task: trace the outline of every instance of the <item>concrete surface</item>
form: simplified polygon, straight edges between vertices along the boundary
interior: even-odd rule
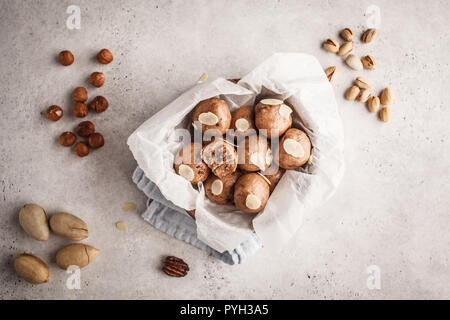
[[[296,299],[449,298],[450,193],[449,78],[450,22],[447,17],[450,7],[448,1],[179,1],[26,1],[0,0],[1,139],[0,150],[1,199],[0,204],[0,297],[4,299],[68,299],[123,298],[127,299],[222,298]],[[277,253],[260,252],[244,265],[231,267],[186,244],[161,233],[143,221],[138,214],[144,209],[146,197],[133,185],[130,177],[136,164],[126,145],[127,136],[145,120],[195,83],[204,71],[212,77],[240,77],[273,53],[282,51],[305,52],[316,55],[325,68],[335,64],[341,69],[334,85],[345,127],[347,172],[338,193],[320,209],[307,215],[303,225],[290,244]],[[68,275],[54,264],[55,251],[70,242],[53,235],[48,242],[36,242],[23,232],[18,223],[18,209],[27,202],[37,202],[49,212],[66,211],[80,215],[91,228],[88,243],[102,250],[96,261],[81,271],[81,290],[70,290],[65,286]],[[112,103],[106,113],[87,116],[105,136],[106,146],[83,159],[57,144],[57,138],[62,131],[72,130],[78,121],[70,113],[70,94],[74,87],[87,84],[87,78],[92,71],[104,71],[107,83],[100,90],[88,86],[90,97],[101,93]],[[340,28],[351,27],[360,35],[368,18],[363,13],[373,3],[381,9],[380,34],[373,44],[363,45],[356,41],[357,55],[374,54],[379,64],[377,71],[357,73],[346,68],[341,59],[321,49],[321,42],[328,37],[336,37]],[[358,74],[370,78],[375,92],[390,85],[397,94],[390,123],[383,124],[361,104],[343,100],[343,92]],[[51,283],[35,286],[22,282],[13,271],[12,255],[23,251],[32,252],[50,265]],[[160,259],[168,254],[182,257],[191,265],[191,273],[184,279],[169,278],[160,271]],[[81,30],[70,30],[66,27],[67,7],[72,4],[80,5]],[[66,114],[57,124],[46,120],[40,113],[51,104],[61,104]],[[105,66],[97,64],[93,57],[103,47],[109,48],[115,56],[114,63]],[[62,67],[56,61],[57,52],[69,48],[77,60],[71,67]],[[367,285],[369,265],[380,271],[381,286],[379,290]],[[137,204],[137,211],[124,213],[121,204],[131,201]],[[125,220],[130,230],[126,233],[116,229],[115,222]]]

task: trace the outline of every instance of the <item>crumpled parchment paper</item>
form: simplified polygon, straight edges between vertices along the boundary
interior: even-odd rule
[[[276,53],[244,77],[236,84],[221,78],[197,85],[186,92],[142,124],[128,139],[128,144],[140,168],[144,171],[147,178],[156,183],[163,195],[176,205],[187,210],[196,209],[196,219],[198,238],[219,252],[232,250],[250,237],[254,231],[261,240],[265,248],[280,249],[299,228],[304,214],[325,202],[334,193],[344,173],[344,159],[343,155],[344,139],[342,123],[339,116],[333,90],[321,66],[315,57],[306,54],[294,53]],[[233,206],[225,206],[216,204],[207,199],[201,184],[197,190],[186,180],[174,172],[173,165],[175,154],[187,142],[181,139],[177,128],[191,128],[191,113],[196,103],[215,96],[226,100],[232,112],[243,105],[253,104],[257,96],[270,97],[285,100],[294,108],[294,119],[293,126],[303,130],[308,134],[312,144],[312,164],[297,170],[287,170],[269,199],[265,209],[256,216],[242,213]]]

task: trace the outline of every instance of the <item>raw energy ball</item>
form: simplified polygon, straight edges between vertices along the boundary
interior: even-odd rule
[[[291,127],[292,123],[292,117],[291,113],[293,112],[291,108],[278,99],[263,99],[256,105],[255,110],[255,125],[259,130],[266,130],[266,134],[262,131],[259,133],[266,135],[269,139],[277,137],[282,135]]]
[[[238,160],[237,152],[231,144],[224,139],[216,138],[210,143],[203,147],[202,154],[202,158],[215,175],[221,178],[231,174],[236,171]]]
[[[233,196],[234,186],[236,182],[241,175],[241,171],[235,171],[235,172],[222,178],[220,178],[212,174],[208,178],[205,182],[204,186],[206,196],[212,201],[216,203],[224,205],[233,202]]]
[[[205,131],[213,129],[218,130],[222,135],[226,133],[226,130],[230,128],[231,116],[230,110],[227,104],[224,100],[217,98],[209,98],[211,99],[204,100],[198,103],[194,109],[192,119],[194,127],[195,129],[197,121],[201,123],[201,128],[196,128],[197,130],[201,130],[203,134]]]
[[[244,171],[249,171],[253,172],[257,171],[264,170],[270,166],[272,162],[272,153],[266,138],[262,136],[258,136],[254,135],[254,136],[247,137],[239,143],[238,147],[239,163],[239,168]]]
[[[243,106],[236,110],[232,115],[231,123],[230,128],[234,130],[234,134],[236,137],[240,137],[249,135],[256,130],[254,119],[254,106]]]
[[[308,160],[310,156],[311,152],[311,145],[310,141],[308,137],[304,132],[300,130],[295,128],[290,128],[285,134],[281,140],[278,147],[279,153],[278,165],[282,168],[287,169],[296,169],[301,166],[305,164]]]
[[[263,210],[268,200],[270,192],[269,184],[267,182],[263,177],[256,173],[249,173],[241,176],[236,183],[234,189],[234,201],[237,208],[246,213],[257,213],[262,210]]]
[[[194,184],[205,181],[210,174],[210,170],[206,164],[202,160],[201,154],[202,150],[202,145],[198,143],[193,142],[183,147],[177,154],[175,158],[174,168],[177,174],[183,177],[187,180]]]

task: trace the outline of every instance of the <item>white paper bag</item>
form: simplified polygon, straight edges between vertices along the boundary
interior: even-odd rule
[[[319,62],[311,55],[295,53],[278,53],[269,58],[242,79],[236,84],[221,78],[197,85],[183,94],[144,123],[129,137],[128,144],[138,164],[148,178],[156,184],[164,196],[178,206],[188,210],[196,209],[196,219],[198,238],[219,252],[230,251],[249,238],[251,233],[255,231],[265,247],[277,249],[287,242],[298,229],[304,214],[327,200],[336,189],[344,173],[344,160],[343,155],[344,141],[342,123],[339,116],[333,90]],[[254,103],[258,95],[286,100],[294,109],[294,126],[308,133],[312,146],[312,164],[297,170],[287,170],[270,197],[264,210],[256,216],[240,212],[236,207],[215,204],[205,197],[203,188],[196,189],[186,180],[174,172],[173,165],[175,155],[184,144],[177,135],[177,128],[188,128],[191,124],[191,112],[198,102],[216,96],[226,100],[232,112],[241,106]]]

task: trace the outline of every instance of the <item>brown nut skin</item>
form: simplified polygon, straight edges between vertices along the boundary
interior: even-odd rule
[[[278,148],[279,155],[278,163],[279,167],[286,169],[296,169],[301,166],[305,164],[308,160],[310,156],[311,152],[311,145],[310,141],[308,137],[304,132],[296,128],[292,128],[288,130],[280,141]],[[286,139],[291,139],[295,140],[301,144],[304,152],[303,156],[299,158],[287,153],[284,147],[284,143]]]
[[[86,88],[82,87],[76,87],[73,92],[73,99],[77,102],[84,102],[88,100],[88,94]]]
[[[230,129],[234,129],[234,136],[239,138],[245,136],[247,136],[255,132],[256,132],[256,127],[254,121],[254,107],[252,106],[243,106],[233,112],[230,125]],[[243,131],[237,129],[236,125],[236,121],[240,119],[243,119],[247,121],[249,126],[247,130]]]
[[[238,164],[238,156],[234,146],[229,143],[224,139],[216,138],[210,143],[203,147],[201,155],[203,160],[211,170],[217,177],[222,178],[235,172]]]
[[[21,209],[19,213],[19,222],[21,226],[26,233],[32,237],[37,240],[43,241],[47,241],[50,234],[50,230],[48,225],[47,216],[44,210],[39,206],[35,204],[25,204]]]
[[[264,174],[264,171],[262,174],[269,180],[270,184],[270,193],[272,193],[279,181],[280,181],[286,170],[282,168],[280,168],[273,174]]]
[[[52,105],[46,110],[45,115],[46,118],[52,121],[57,121],[62,118],[63,114],[63,112],[62,108],[56,105]]]
[[[41,284],[49,282],[50,276],[48,267],[42,260],[37,257],[30,254],[23,253],[23,254],[14,255],[14,267],[18,275],[25,280],[30,283],[35,284]]]
[[[88,143],[91,148],[96,149],[102,147],[104,144],[104,138],[102,135],[102,134],[96,132],[88,136]]]
[[[233,199],[234,190],[234,186],[237,181],[242,173],[239,171],[235,171],[235,172],[222,178],[220,178],[212,174],[207,179],[204,184],[205,192],[206,196],[212,201],[216,203],[224,205],[232,203]],[[222,180],[223,188],[221,193],[217,195],[212,192],[212,183],[217,180]]]
[[[102,112],[103,112],[109,107],[109,103],[105,97],[101,96],[96,96],[90,103],[89,105],[91,109],[99,113]]]
[[[73,115],[81,118],[87,116],[89,111],[88,112],[88,108],[86,104],[82,102],[75,102],[75,103],[72,109]]]
[[[88,155],[89,153],[89,149],[85,142],[77,142],[74,148],[74,150],[79,157],[84,157]]]
[[[88,237],[88,226],[84,221],[77,217],[69,213],[57,213],[53,214],[49,220],[49,224],[52,231],[56,234],[71,240],[78,241],[82,240]]]
[[[200,143],[195,143],[193,142],[180,149],[175,158],[174,168],[177,174],[179,174],[179,169],[182,164],[189,166],[193,170],[194,174],[194,178],[190,182],[195,185],[199,182],[205,181],[208,177],[210,173],[210,169],[202,160],[201,156],[202,146]]]
[[[98,88],[104,85],[105,78],[103,74],[104,73],[98,72],[94,72],[90,75],[89,79],[89,83],[94,86]]]
[[[278,137],[282,135],[291,127],[292,123],[292,117],[291,113],[288,117],[282,117],[279,111],[282,104],[272,105],[267,105],[259,101],[255,108],[255,123],[256,127],[260,130],[264,129],[267,130],[266,138],[274,138]],[[262,134],[264,132],[259,132]]]
[[[80,136],[83,137],[87,137],[93,133],[95,132],[95,125],[90,121],[83,121],[79,123],[76,129],[76,133]]]
[[[197,210],[193,209],[195,210],[186,210],[187,214],[189,214],[195,221],[195,211]]]
[[[97,55],[97,61],[102,64],[108,64],[113,61],[113,56],[111,52],[107,49],[102,49]]]
[[[64,50],[59,53],[58,58],[59,62],[64,66],[68,66],[72,64],[74,62],[74,58],[73,54],[69,51],[68,50]]]
[[[225,100],[217,98],[211,98],[202,101],[198,103],[194,109],[192,117],[192,122],[196,124],[199,120],[199,114],[210,112],[215,114],[218,118],[218,122],[214,125],[209,125],[201,124],[201,129],[202,133],[208,130],[218,130],[222,135],[226,133],[226,130],[230,128],[231,118],[231,113],[228,105]]]
[[[72,146],[75,142],[76,141],[76,137],[74,133],[70,132],[64,132],[60,135],[59,140],[60,145],[67,147],[68,147]]]
[[[65,247],[58,251],[56,257],[56,262],[59,267],[63,269],[67,269],[71,265],[75,265],[81,268],[85,267],[95,259],[99,253],[99,250],[91,246],[84,244],[79,243],[75,244],[72,244]]]
[[[265,181],[263,177],[256,173],[248,173],[241,176],[236,183],[234,187],[234,202],[237,208],[246,213],[257,213],[262,210],[263,210],[268,200],[270,192],[269,184]],[[258,197],[261,203],[259,207],[255,209],[251,209],[246,206],[246,200],[248,195],[252,194],[257,197]]]
[[[272,161],[271,152],[270,153],[270,159],[266,158],[267,154],[270,149],[269,144],[267,140],[264,136],[258,136],[254,135],[254,136],[247,137],[238,144],[239,169],[245,171],[254,172],[266,169],[270,166]],[[251,155],[255,153],[258,154],[259,159],[265,163],[259,162],[260,166],[251,161]],[[264,167],[261,166],[264,164]]]

